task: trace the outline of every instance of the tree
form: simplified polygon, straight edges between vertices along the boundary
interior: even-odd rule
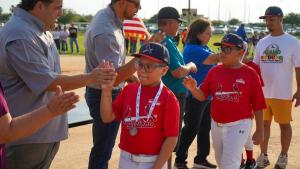
[[[213,20],[212,23],[213,26],[216,26],[225,25],[225,22],[221,20]]]
[[[229,20],[228,23],[230,25],[237,25],[241,22],[237,19],[235,18],[233,18]]]
[[[4,13],[3,14],[3,10],[1,6],[0,9],[0,25],[2,23],[6,23],[9,19],[11,15],[12,14]]]
[[[158,15],[156,14],[154,15],[149,19],[144,22],[148,23],[157,23]]]
[[[300,14],[296,13],[290,13],[284,17],[283,22],[285,24],[290,24],[292,28],[293,29],[295,25],[300,25]]]
[[[92,19],[92,15],[80,15],[73,10],[71,9],[63,9],[63,15],[58,19],[58,23],[61,24],[67,24],[73,22],[90,22]]]

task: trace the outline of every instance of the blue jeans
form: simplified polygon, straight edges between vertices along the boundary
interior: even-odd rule
[[[73,51],[74,47],[73,49],[73,43],[75,43],[76,47],[77,53],[79,53],[79,48],[77,38],[70,38],[70,42],[71,52],[72,54],[74,50]]]
[[[90,115],[92,116],[93,120],[93,125],[92,129],[93,137],[93,147],[92,147],[89,159],[89,164],[88,168],[91,169],[108,169],[108,161],[110,160],[115,141],[120,123],[119,122],[103,123],[100,116],[100,108],[101,90],[91,88],[87,87],[86,90],[85,98],[90,111]],[[120,91],[121,90],[114,90],[112,96],[114,100],[116,96],[117,96]]]

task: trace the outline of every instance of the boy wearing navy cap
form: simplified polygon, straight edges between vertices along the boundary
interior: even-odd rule
[[[252,125],[252,121],[253,111],[256,121],[256,130],[252,138],[253,138],[254,144],[260,144],[263,139],[263,128],[262,111],[265,107],[265,102],[259,78],[256,72],[252,69],[245,65],[240,61],[245,49],[244,42],[238,35],[232,34],[225,35],[220,43],[213,44],[221,47],[221,65],[216,66],[210,70],[203,83],[197,89],[197,82],[191,76],[184,78],[184,84],[187,89],[190,90],[194,97],[202,101],[206,99],[209,95],[213,96],[211,107],[212,122],[211,129],[213,143],[216,161],[220,169],[239,169],[241,160],[241,154],[244,146],[251,131]]]
[[[121,152],[119,167],[121,169],[135,169],[139,168],[148,169],[156,169],[167,168],[166,162],[174,149],[176,144],[179,131],[179,104],[174,94],[161,82],[161,77],[165,75],[168,70],[169,56],[167,49],[163,46],[157,43],[150,43],[141,47],[139,53],[134,55],[137,59],[136,66],[137,72],[140,82],[127,85],[112,104],[111,94],[116,74],[112,65],[107,62],[101,65],[103,72],[106,72],[107,79],[101,87],[102,91],[100,111],[103,122],[111,122],[115,120],[122,122],[121,136],[119,145]]]

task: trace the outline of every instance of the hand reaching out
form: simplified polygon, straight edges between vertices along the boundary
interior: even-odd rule
[[[196,89],[197,89],[197,81],[190,76],[186,76],[188,77],[185,77],[183,81],[183,85],[190,91],[192,91]]]
[[[72,109],[75,108],[75,102],[76,104],[79,100],[79,96],[74,93],[75,92],[63,93],[61,88],[62,87],[58,86],[56,88],[56,93],[54,97],[48,102],[47,107],[52,114],[54,116],[52,117],[57,116],[63,114]]]

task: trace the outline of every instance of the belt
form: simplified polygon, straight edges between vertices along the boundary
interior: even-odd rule
[[[214,123],[217,125],[215,126],[222,127],[228,127],[237,125],[242,123],[243,122],[250,120],[252,119],[241,119],[243,120],[233,121],[235,122],[223,123],[219,123],[214,121]]]
[[[150,163],[155,162],[158,156],[156,155],[152,155],[136,154],[132,154],[123,150],[120,152],[131,160],[138,163]]]

